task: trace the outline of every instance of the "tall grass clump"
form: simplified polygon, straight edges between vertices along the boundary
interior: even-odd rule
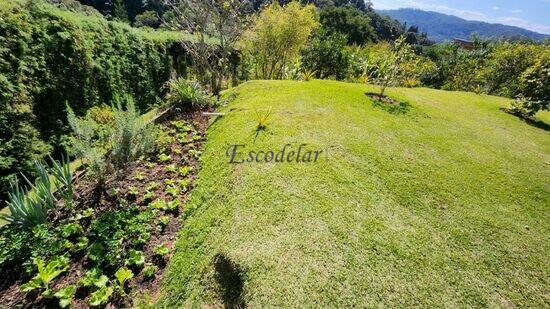
[[[186,108],[203,107],[211,104],[212,99],[205,91],[201,86],[198,81],[190,81],[180,77],[172,80],[168,82],[168,87],[169,91],[166,97],[166,100],[169,105],[182,108]]]

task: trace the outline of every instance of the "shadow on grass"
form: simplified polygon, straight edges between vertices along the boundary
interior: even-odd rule
[[[526,116],[514,110],[507,108],[501,108],[499,109],[511,115],[515,116],[524,122],[530,125],[546,131],[550,131],[550,124],[547,123],[543,121],[537,120],[536,119],[532,117]]]
[[[393,99],[386,96],[380,96],[378,93],[368,92],[364,94],[372,99],[374,107],[380,108],[391,114],[398,115],[409,113],[411,105],[407,102],[401,101],[397,101]]]
[[[225,308],[245,308],[245,301],[242,299],[243,283],[241,276],[241,271],[239,267],[224,254],[217,254],[214,259],[215,277],[220,289],[220,296]]]

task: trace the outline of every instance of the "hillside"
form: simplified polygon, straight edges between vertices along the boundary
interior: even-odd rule
[[[517,27],[499,24],[492,24],[484,22],[465,20],[455,16],[434,12],[415,9],[400,9],[396,10],[379,10],[378,12],[383,15],[389,16],[402,22],[406,22],[409,25],[414,25],[419,27],[420,31],[427,32],[430,39],[437,41],[442,41],[451,40],[455,38],[461,38],[466,39],[475,33],[482,37],[489,38],[512,37],[519,37],[530,38],[536,40],[541,40],[550,37],[549,35],[542,34]]]
[[[228,113],[210,127],[197,183],[190,202],[186,206],[186,216],[159,300],[162,307],[245,306],[256,307],[362,307],[378,306],[463,307],[467,306],[544,307],[549,301],[547,255],[549,251],[550,193],[550,140],[547,132],[530,126],[498,109],[509,104],[507,99],[469,93],[423,89],[389,89],[389,96],[408,102],[409,107],[401,113],[391,113],[373,104],[364,94],[375,89],[364,85],[315,80],[310,82],[268,81],[248,82],[228,92],[227,97],[237,96],[222,112]],[[317,162],[252,163],[230,164],[226,153],[228,145],[246,144],[239,152],[279,150],[287,143],[295,151],[300,144],[307,144],[305,150],[324,151]],[[256,132],[255,111],[273,110],[265,131]]]

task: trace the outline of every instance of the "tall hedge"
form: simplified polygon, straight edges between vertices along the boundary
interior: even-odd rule
[[[65,107],[67,102],[77,114],[84,114],[90,107],[104,103],[109,104],[113,97],[131,93],[138,107],[143,110],[156,103],[163,94],[163,86],[170,77],[174,58],[182,59],[176,41],[180,38],[176,33],[147,31],[133,28],[126,24],[107,21],[100,15],[69,12],[35,0],[21,1],[0,4],[0,200],[4,198],[8,187],[8,179],[19,172],[31,172],[33,159],[43,157],[49,153],[61,151],[62,137],[68,132]]]

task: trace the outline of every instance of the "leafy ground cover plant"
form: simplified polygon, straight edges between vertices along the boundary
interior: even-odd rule
[[[21,286],[22,291],[27,292],[37,289],[41,290],[44,297],[49,298],[53,297],[53,292],[50,288],[50,283],[57,277],[68,269],[69,260],[65,257],[59,257],[47,263],[43,260],[39,258],[36,258],[34,263],[35,263],[38,272],[36,276],[32,278],[29,282]]]

